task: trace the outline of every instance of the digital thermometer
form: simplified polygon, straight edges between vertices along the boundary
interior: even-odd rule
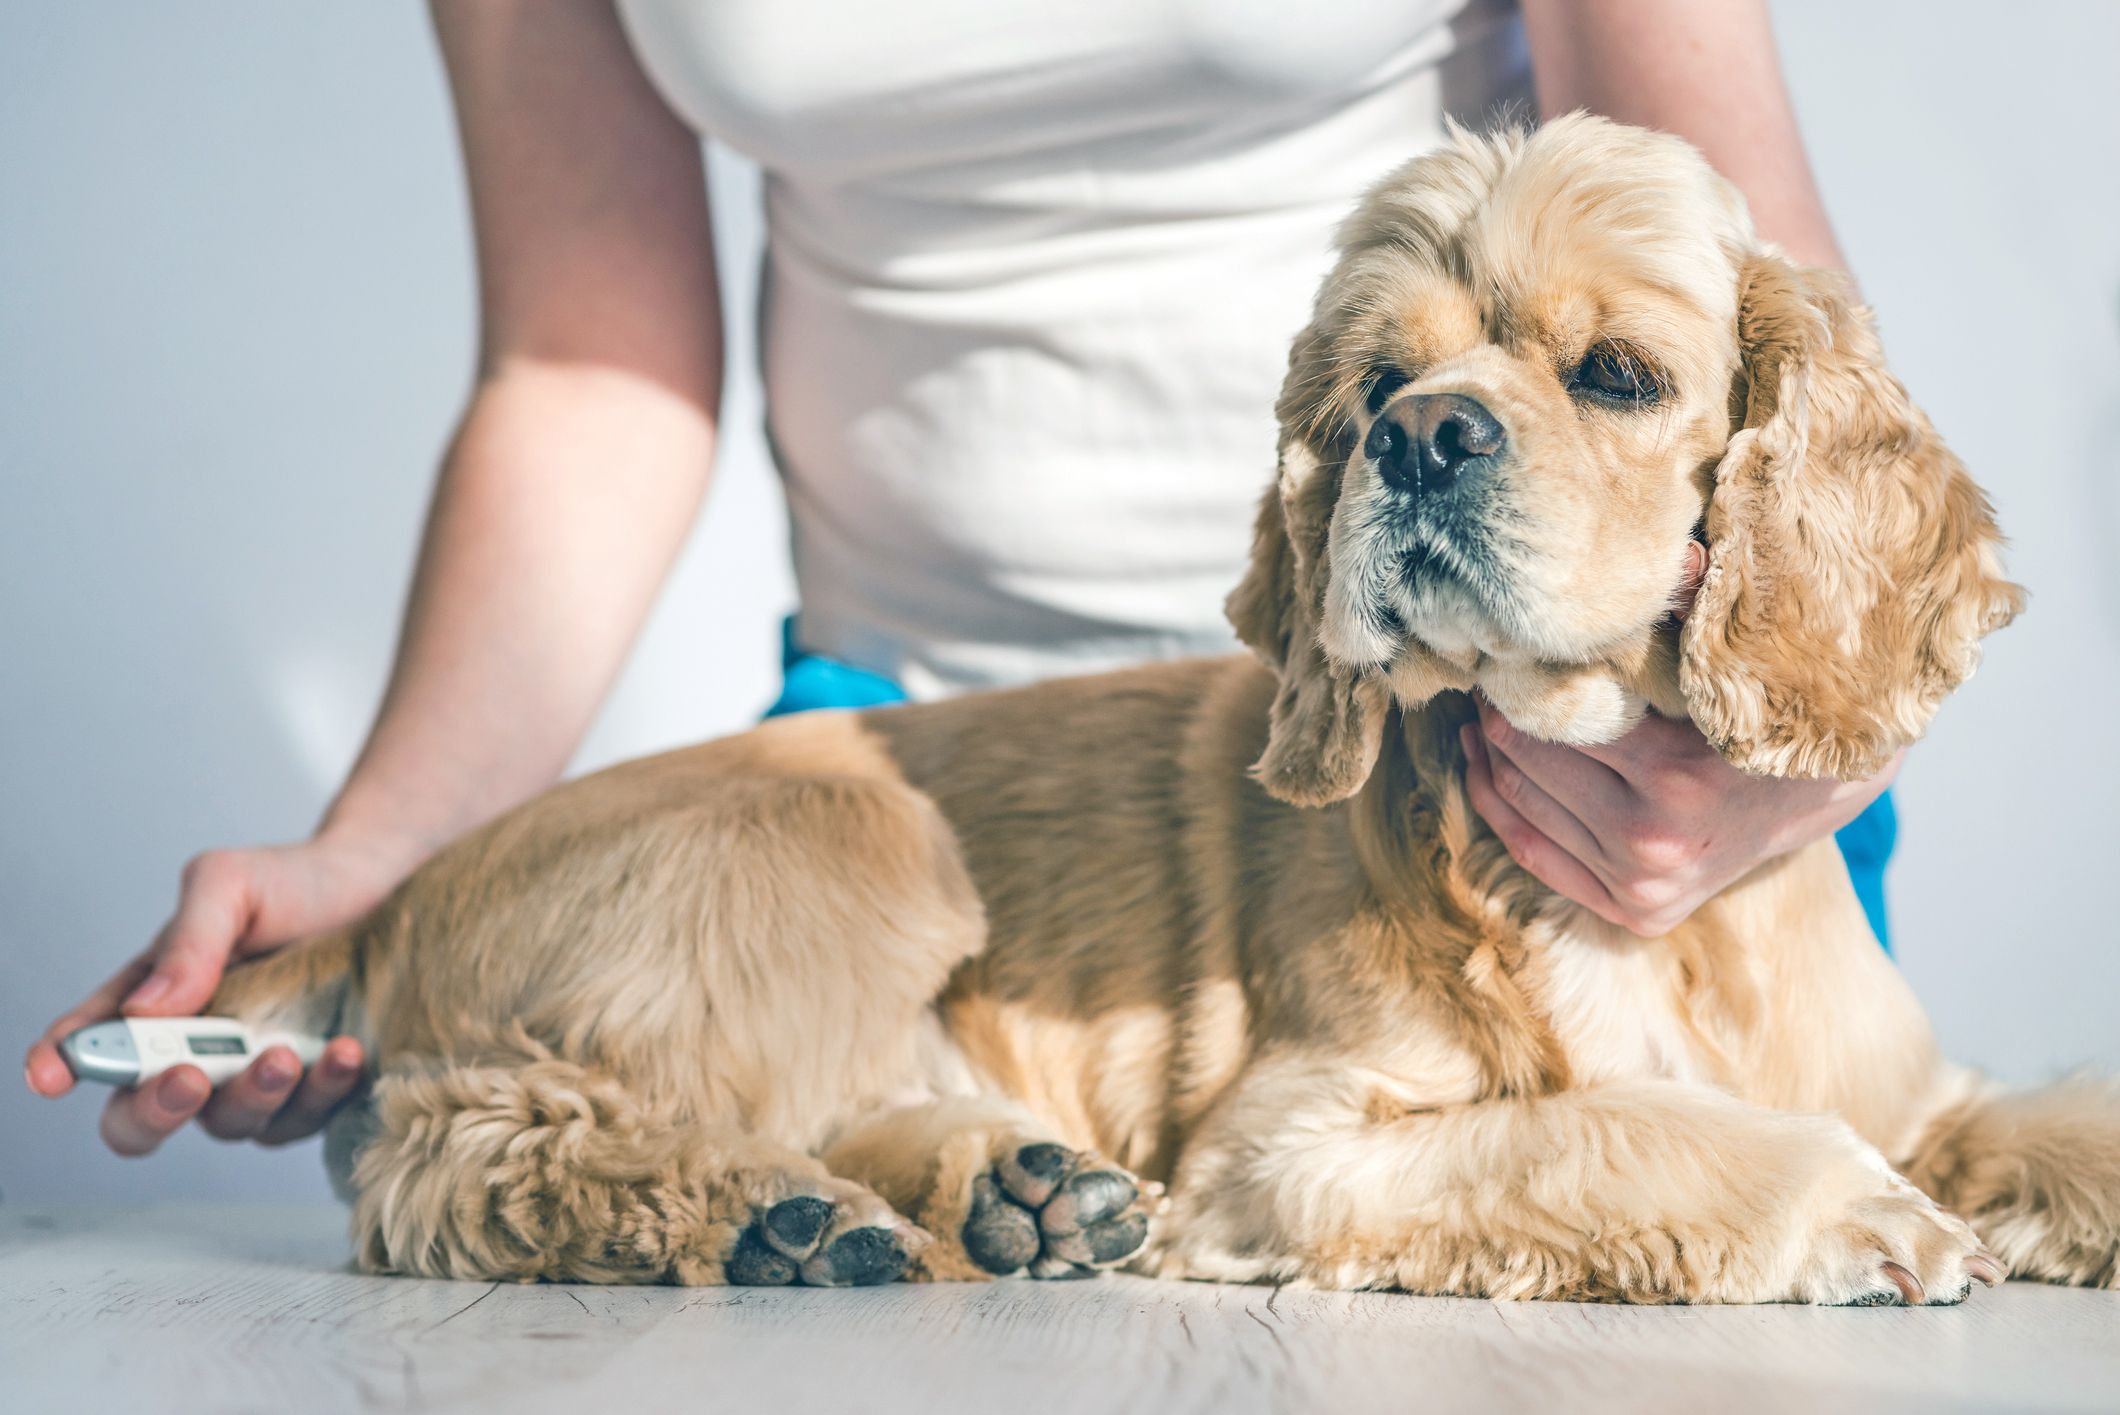
[[[281,1032],[256,1030],[234,1019],[211,1017],[118,1018],[92,1024],[70,1034],[60,1042],[59,1049],[77,1079],[122,1086],[141,1084],[176,1065],[196,1065],[216,1087],[239,1074],[268,1047],[281,1044],[290,1047],[307,1067],[324,1052],[325,1039]]]

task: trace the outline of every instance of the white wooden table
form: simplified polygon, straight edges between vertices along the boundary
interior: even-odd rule
[[[1049,1412],[1512,1411],[1573,1415],[1594,1411],[1895,1410],[2120,1410],[2120,1295],[2011,1284],[1952,1309],[1614,1308],[1168,1284],[1121,1278],[1058,1284],[924,1285],[838,1291],[523,1286],[367,1278],[348,1273],[338,1211],[185,1206],[136,1211],[0,1208],[0,1412],[94,1412],[469,1410],[615,1415],[672,1407],[762,1415],[812,1411],[865,1415],[910,1411],[1045,1415]]]

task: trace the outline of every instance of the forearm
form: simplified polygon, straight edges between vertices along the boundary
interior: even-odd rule
[[[319,831],[401,856],[407,868],[447,840],[556,780],[608,690],[695,515],[706,485],[714,427],[699,402],[634,375],[606,368],[521,361],[500,365],[481,383],[453,442],[431,507],[390,682],[365,748]]]
[[[1578,108],[1679,135],[1691,142],[1745,195],[1760,233],[1803,262],[1837,266],[1845,264],[1820,201],[1782,77],[1765,0],[1522,0],[1542,117],[1552,117]]]

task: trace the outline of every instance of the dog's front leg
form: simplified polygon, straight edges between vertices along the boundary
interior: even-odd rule
[[[1380,1080],[1347,1067],[1282,1063],[1249,1076],[1197,1133],[1182,1157],[1152,1269],[1167,1275],[1242,1281],[1271,1280],[1511,1298],[1589,1298],[1637,1301],[1882,1303],[1958,1301],[1975,1275],[1993,1281],[2001,1272],[1967,1227],[1892,1172],[1877,1151],[1836,1118],[1761,1110],[1709,1089],[1659,1081],[1411,1110]]]

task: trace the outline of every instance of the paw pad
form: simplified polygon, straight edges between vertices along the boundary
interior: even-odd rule
[[[800,1195],[779,1201],[755,1215],[723,1266],[725,1278],[732,1285],[759,1286],[865,1286],[891,1282],[904,1275],[911,1254],[905,1236],[886,1223],[856,1223],[843,1206],[815,1195]]]
[[[1040,1278],[1078,1277],[1129,1258],[1145,1244],[1150,1226],[1140,1187],[1130,1175],[1096,1158],[1051,1142],[1034,1142],[1014,1149],[974,1182],[971,1205],[961,1236],[967,1255],[980,1267],[999,1276],[1026,1269]]]
[[[829,1201],[813,1196],[800,1196],[777,1203],[767,1211],[761,1223],[762,1232],[766,1242],[782,1253],[799,1258],[811,1252],[833,1217],[833,1206]]]
[[[814,1286],[870,1286],[896,1281],[906,1270],[909,1254],[897,1235],[882,1227],[856,1227],[831,1240],[801,1267],[804,1283]]]
[[[1009,1198],[991,1175],[980,1175],[974,1182],[972,1205],[961,1235],[968,1256],[983,1269],[993,1273],[1009,1273],[1027,1265],[1039,1256],[1042,1245],[1036,1213]]]

